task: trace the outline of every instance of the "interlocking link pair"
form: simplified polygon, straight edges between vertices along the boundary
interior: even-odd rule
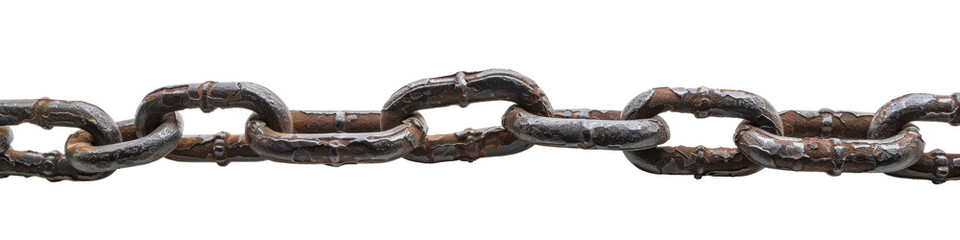
[[[509,70],[492,69],[479,72],[464,72],[412,82],[394,93],[380,111],[313,111],[289,110],[280,98],[268,89],[254,83],[216,82],[170,86],[158,89],[144,97],[133,120],[115,122],[102,110],[88,103],[45,99],[31,100],[0,100],[0,175],[38,176],[51,180],[95,180],[110,176],[116,169],[146,164],[163,157],[178,161],[215,162],[225,167],[230,162],[271,160],[276,162],[322,164],[333,166],[363,163],[381,163],[402,157],[417,162],[432,163],[456,160],[474,161],[479,158],[515,154],[536,145],[574,148],[622,151],[634,166],[651,173],[701,176],[745,176],[767,168],[797,171],[817,171],[835,175],[845,172],[880,172],[899,177],[931,180],[937,183],[960,178],[960,155],[936,150],[923,154],[925,144],[912,121],[937,121],[960,125],[960,93],[951,95],[909,94],[889,102],[874,114],[833,110],[779,112],[763,98],[749,92],[704,88],[657,88],[641,93],[628,103],[623,111],[582,109],[554,110],[543,91],[530,78]],[[679,147],[658,147],[669,139],[669,126],[658,114],[667,111],[690,113],[698,117],[730,117],[744,119],[733,135],[736,148]],[[439,135],[428,135],[426,122],[418,110],[495,100],[515,102],[502,116],[502,125]],[[247,121],[244,134],[182,135],[182,121],[176,111],[197,107],[206,112],[221,108],[245,108],[253,112]],[[65,154],[10,150],[13,135],[9,126],[26,122],[50,129],[55,125],[81,128],[67,139]]]
[[[4,126],[0,132],[0,139],[3,153],[0,157],[0,176],[16,175],[25,176],[40,176],[52,181],[69,180],[96,180],[109,176],[117,169],[145,164],[164,157],[172,149],[181,134],[179,115],[166,115],[162,120],[162,125],[144,137],[138,138],[130,134],[133,126],[130,121],[116,123],[101,109],[88,103],[53,100],[44,98],[35,100],[8,100],[0,101],[0,125]],[[21,123],[31,123],[47,129],[57,126],[77,127],[82,130],[70,136],[66,144],[66,155],[57,151],[42,153],[30,151],[18,151],[8,148],[14,136],[7,125],[16,125]]]

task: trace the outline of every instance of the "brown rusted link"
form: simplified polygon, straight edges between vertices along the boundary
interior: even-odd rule
[[[55,126],[76,127],[91,133],[91,141],[97,146],[113,144],[122,141],[119,129],[107,113],[92,104],[78,101],[66,101],[43,98],[34,100],[0,100],[0,126],[13,125],[24,123],[31,123],[46,129],[50,129]],[[0,175],[38,176],[52,181],[67,180],[93,180],[102,178],[111,174],[113,170],[92,169],[98,171],[82,171],[58,151],[43,154],[30,151],[16,151],[6,146],[0,170]],[[12,133],[7,129],[8,136],[4,137],[7,142],[12,141]]]
[[[415,149],[403,157],[412,161],[423,163],[435,163],[460,159],[464,161],[471,162],[482,157],[501,156],[521,152],[532,147],[532,144],[519,140],[505,129],[501,127],[487,127],[489,128],[474,129],[470,128],[453,133],[440,135],[431,135],[427,136],[425,145]]]
[[[924,154],[919,161],[905,169],[887,174],[896,177],[916,179],[925,179],[930,180],[934,183],[938,184],[943,183],[949,180],[955,180],[960,179],[960,154],[949,154],[940,149],[936,149]]]
[[[211,112],[218,108],[244,108],[261,115],[270,127],[285,132],[289,132],[293,130],[289,111],[281,99],[270,90],[257,84],[245,82],[224,82],[220,83],[208,81],[204,83],[168,86],[156,90],[146,96],[138,107],[135,120],[139,136],[145,136],[161,124],[163,116],[167,113],[190,108],[199,108],[205,112]]]
[[[798,171],[812,171],[825,172],[836,177],[844,172],[891,172],[900,170],[915,163],[923,154],[924,143],[916,126],[908,125],[897,134],[888,138],[873,140],[866,139],[870,122],[873,118],[873,114],[840,111],[823,110],[819,111],[788,111],[781,113],[785,134],[781,137],[743,122],[738,128],[735,140],[741,151],[747,154],[750,160],[769,168]]]
[[[790,110],[781,112],[780,116],[783,123],[783,136],[800,137],[841,138],[862,139],[867,139],[867,131],[873,118],[873,113],[845,111],[835,111],[828,109],[822,109],[817,111],[804,111]]]
[[[924,121],[945,122],[955,126],[960,125],[960,93],[950,95],[916,94],[908,94],[895,99],[887,103],[877,111],[875,118],[871,121],[868,138],[876,139],[889,137],[913,121]],[[936,150],[926,154],[916,163],[900,171],[887,173],[892,176],[917,179],[927,179],[937,183],[942,183],[948,180],[960,180],[960,173],[954,165],[960,163],[956,161],[956,154],[947,154],[940,150]]]
[[[316,163],[339,167],[344,164],[379,163],[390,161],[403,156],[424,143],[426,127],[422,117],[417,113],[402,122],[403,124],[384,131],[380,131],[380,112],[291,111],[294,118],[294,125],[298,129],[297,133],[280,133],[270,128],[255,113],[247,122],[246,134],[251,148],[263,157],[277,162],[294,163]]]
[[[0,152],[4,152],[5,151],[9,148],[11,143],[13,139],[13,135],[12,130],[10,127],[6,126],[0,126]]]
[[[166,158],[177,161],[190,162],[215,162],[221,166],[226,166],[232,162],[244,162],[261,161],[265,160],[249,147],[248,141],[244,135],[234,135],[223,131],[212,135],[186,135],[181,137],[175,148]]]
[[[81,170],[91,172],[99,172],[146,164],[162,158],[173,150],[182,134],[181,119],[178,113],[166,113],[160,126],[145,137],[140,138],[136,136],[137,129],[132,119],[116,123],[120,129],[123,141],[119,143],[96,146],[92,144],[93,136],[84,130],[80,130],[69,136],[66,145],[66,155],[73,165]]]
[[[464,107],[473,102],[500,100],[512,101],[531,113],[544,116],[552,116],[552,108],[546,96],[531,79],[511,70],[492,69],[479,72],[459,72],[453,75],[416,81],[409,84],[394,93],[384,106],[382,110],[380,129],[384,130],[399,126],[404,119],[411,117],[418,110],[442,107],[457,104]],[[409,160],[428,163],[457,160],[473,161],[477,158],[512,154],[525,150],[533,145],[521,141],[501,127],[494,127],[478,130],[468,129],[461,132],[427,137],[427,143],[405,156]]]
[[[763,168],[745,158],[736,148],[707,148],[703,146],[692,147],[682,146],[675,147],[660,147],[646,150],[625,152],[628,158],[640,160],[636,161],[631,160],[637,167],[647,172],[658,174],[691,175],[698,179],[705,175],[716,176],[746,176],[762,170]]]
[[[744,119],[750,124],[782,136],[782,124],[779,116],[771,104],[761,97],[748,92],[733,90],[719,90],[701,87],[696,89],[682,88],[656,88],[640,94],[627,105],[621,116],[623,120],[652,118],[660,113],[667,111],[690,113],[699,118],[713,117],[730,117]],[[624,151],[625,156],[637,167],[650,173],[663,174],[693,175],[697,178],[707,175],[716,176],[744,176],[760,171],[763,167],[747,160],[734,148],[705,148],[701,146],[694,148],[681,146],[673,148],[662,148],[633,151]]]
[[[539,145],[586,149],[623,150],[640,150],[652,148],[667,141],[669,137],[669,129],[665,121],[658,116],[648,119],[626,120],[620,120],[621,111],[608,111],[581,109],[555,110],[552,117],[545,117],[530,113],[515,105],[509,108],[502,118],[504,128],[522,140]]]

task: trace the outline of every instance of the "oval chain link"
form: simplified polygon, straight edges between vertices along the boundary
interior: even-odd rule
[[[867,132],[874,115],[868,113],[825,110],[818,111],[787,111],[780,114],[784,124],[784,136],[776,135],[743,122],[738,128],[736,139],[737,146],[755,162],[767,168],[797,171],[812,171],[825,172],[836,177],[844,172],[890,172],[900,170],[917,162],[923,153],[924,141],[920,138],[919,129],[912,125],[905,127],[897,134],[887,138],[874,140],[866,138]]]
[[[663,112],[669,111],[694,114],[697,118],[716,117],[727,117],[744,119],[747,123],[778,135],[782,134],[782,121],[773,106],[763,98],[751,93],[737,90],[720,90],[702,87],[698,88],[655,88],[640,94],[631,101],[622,112],[621,119],[626,120],[652,118]],[[653,149],[634,151],[624,151],[625,156],[637,167],[644,171],[656,174],[691,175],[698,179],[705,175],[716,176],[745,176],[761,170],[761,166],[747,159],[735,148],[708,148],[703,146],[693,147],[678,146],[680,147],[661,147]]]
[[[876,117],[871,121],[869,131],[869,138],[874,139],[885,138],[893,135],[894,133],[910,126],[909,122],[918,121],[944,122],[954,126],[960,126],[960,93],[955,93],[951,95],[909,94],[895,99],[887,103],[876,112]],[[922,156],[918,162],[904,169],[887,173],[889,175],[897,177],[919,179],[927,179],[939,184],[949,180],[960,179],[960,154],[948,154],[941,150],[937,149]]]
[[[282,132],[292,132],[293,124],[287,106],[278,96],[268,89],[258,84],[243,82],[215,82],[209,81],[202,83],[168,86],[156,90],[147,95],[138,107],[135,120],[138,136],[144,136],[153,131],[160,125],[164,116],[170,113],[185,109],[198,108],[207,114],[219,108],[242,108],[250,110],[260,115],[269,126]],[[189,136],[186,140],[199,138],[204,142],[212,142],[207,145],[191,145],[192,141],[184,141],[175,148],[169,155],[191,160],[202,159],[214,159],[219,165],[224,166],[236,159],[228,158],[227,149],[224,143],[226,132],[214,135]],[[206,152],[197,151],[198,149],[210,150]],[[203,141],[210,138],[212,141]],[[183,144],[189,147],[182,148]]]
[[[522,108],[532,113],[548,117],[552,115],[553,110],[547,97],[531,79],[511,70],[492,69],[479,72],[459,72],[452,75],[415,81],[396,91],[382,108],[381,130],[386,130],[400,125],[402,120],[412,116],[419,110],[450,106],[456,104],[463,107],[475,102],[501,100],[514,102]],[[405,156],[408,160],[429,163],[458,160],[473,161],[482,157],[500,156],[517,153],[529,148],[533,145],[520,140],[502,127],[475,129],[448,134],[427,136],[426,144],[416,149]]]
[[[120,130],[111,118],[102,109],[86,102],[55,100],[44,98],[28,100],[0,100],[0,126],[17,125],[24,123],[30,123],[48,129],[58,126],[79,128],[91,134],[90,140],[97,145],[109,145],[121,142]],[[0,176],[18,175],[28,177],[35,176],[44,178],[51,181],[70,180],[96,180],[108,176],[118,167],[116,162],[99,162],[73,161],[59,151],[52,151],[48,153],[42,153],[31,151],[16,151],[9,147],[13,139],[13,132],[5,126],[1,132],[4,151],[0,159]]]

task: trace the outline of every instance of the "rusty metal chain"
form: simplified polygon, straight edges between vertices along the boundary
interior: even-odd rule
[[[792,110],[779,112],[764,98],[746,91],[699,88],[655,88],[639,94],[621,111],[584,109],[554,110],[543,91],[529,78],[512,70],[492,69],[478,72],[464,72],[412,82],[394,93],[380,111],[315,111],[289,110],[279,96],[259,84],[240,82],[210,82],[162,87],[149,94],[141,101],[134,119],[116,122],[103,110],[89,103],[48,99],[20,100],[0,100],[0,177],[11,176],[40,177],[52,181],[70,180],[83,181],[104,179],[118,169],[146,164],[162,158],[188,162],[214,162],[224,166],[230,163],[268,160],[286,163],[340,165],[387,162],[402,157],[412,161],[430,163],[458,160],[471,161],[481,158],[519,153],[535,145],[555,147],[622,151],[631,163],[648,173],[701,176],[746,176],[766,168],[786,170],[823,172],[835,176],[845,172],[860,173],[885,173],[895,177],[930,180],[936,183],[960,179],[960,155],[937,150],[924,153],[925,143],[913,121],[938,121],[960,126],[960,92],[950,95],[910,94],[891,100],[874,113],[827,110],[812,111]],[[658,114],[669,111],[694,114],[697,118],[726,117],[743,119],[733,135],[735,147],[663,147],[670,135],[668,124]],[[462,107],[482,101],[510,101],[515,103],[502,115],[502,125],[439,135],[429,135],[426,121],[417,111],[457,104]],[[182,135],[182,119],[177,111],[190,108],[211,112],[218,108],[245,108],[253,112],[246,122],[244,134]],[[57,125],[81,129],[67,138],[64,154],[58,151],[43,153],[10,149],[14,134],[8,125],[30,123],[49,129]]]

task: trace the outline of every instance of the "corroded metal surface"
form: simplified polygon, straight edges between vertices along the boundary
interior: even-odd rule
[[[383,107],[380,128],[386,130],[400,125],[401,121],[411,116],[418,110],[449,106],[456,104],[465,108],[469,103],[487,101],[502,100],[514,102],[522,108],[532,113],[544,116],[552,116],[552,108],[546,96],[531,79],[511,70],[492,69],[479,72],[459,72],[452,75],[415,81],[396,91]],[[522,142],[511,134],[507,133],[500,126],[492,129],[470,130],[438,136],[428,136],[426,144],[408,154],[405,158],[420,162],[435,162],[457,160],[473,161],[477,158],[515,153],[529,148],[531,144]]]
[[[750,125],[781,135],[783,127],[779,116],[771,104],[761,97],[748,92],[733,90],[719,90],[702,87],[694,89],[686,88],[656,88],[642,93],[629,102],[620,118],[626,120],[651,118],[666,111],[690,113],[699,118],[714,117],[728,117],[744,119]],[[742,176],[751,174],[763,168],[750,161],[744,161],[742,155],[733,148],[706,148],[701,146],[694,148],[681,146],[673,148],[664,148],[635,151],[624,151],[625,156],[637,167],[648,172],[658,174],[693,175],[698,178],[704,175],[717,176]]]
[[[119,129],[109,115],[97,106],[81,101],[68,101],[43,98],[44,99],[0,100],[0,126],[18,125],[22,123],[30,123],[46,129],[51,129],[55,126],[79,128],[93,134],[95,144],[110,144],[120,142],[121,138]]]
[[[956,180],[960,179],[960,154],[949,154],[939,149],[937,149],[927,153],[916,163],[905,169],[887,174],[892,176],[905,178],[918,179],[926,179],[938,184],[943,183],[949,180]]]
[[[252,149],[261,156],[274,161],[290,163],[318,163],[333,166],[340,166],[344,164],[373,163],[383,163],[401,157],[424,143],[426,126],[421,115],[416,113],[397,126],[380,132],[380,116],[379,112],[349,112],[293,111],[294,125],[297,129],[297,133],[280,133],[266,126],[265,122],[257,115],[251,116],[247,123],[246,134]]]
[[[204,83],[169,86],[158,89],[147,95],[138,107],[135,122],[138,129],[138,135],[143,136],[154,130],[160,123],[161,117],[168,113],[191,108],[199,108],[204,112],[210,112],[219,108],[242,108],[250,110],[262,117],[267,125],[282,132],[293,132],[292,118],[288,109],[283,101],[274,93],[261,85],[245,82],[215,82],[209,81]],[[258,161],[263,159],[250,149],[242,135],[234,135],[224,132],[210,135],[193,135],[183,136],[169,156],[172,160],[195,162],[204,162],[213,161],[223,166],[236,161]]]
[[[292,132],[292,124],[288,109],[281,99],[268,89],[257,84],[244,82],[204,82],[206,83],[178,85],[165,87],[156,90],[146,96],[138,107],[135,120],[139,136],[145,136],[155,129],[161,124],[164,115],[171,112],[192,108],[199,108],[205,112],[211,112],[218,108],[244,108],[261,115],[270,127],[285,132]]]
[[[951,95],[909,94],[895,99],[882,106],[871,123],[868,138],[876,139],[889,137],[897,131],[906,127],[911,121],[924,121],[945,122],[955,126],[960,126],[960,93],[955,93]],[[942,183],[948,180],[955,180],[960,179],[960,174],[956,170],[960,162],[955,154],[948,154],[939,149],[924,155],[917,163],[899,171],[888,173],[889,175],[899,177],[931,180],[935,183]]]
[[[56,100],[44,98],[32,100],[0,100],[0,126],[15,125],[23,123],[30,123],[49,130],[55,126],[74,127],[82,129],[90,133],[90,141],[97,145],[107,145],[121,142],[120,130],[111,118],[100,108],[85,102]],[[81,170],[74,166],[68,158],[58,151],[54,151],[47,153],[41,153],[30,151],[17,151],[9,148],[9,144],[14,136],[8,127],[2,132],[5,136],[0,138],[5,142],[3,155],[0,160],[0,175],[36,176],[45,178],[52,181],[67,180],[96,180],[112,174],[112,169],[85,169]],[[97,155],[96,157],[105,161],[112,161],[109,155]]]
[[[895,99],[885,104],[876,112],[875,117],[870,125],[868,137],[872,139],[885,138],[894,135],[910,122],[915,121],[926,121],[943,122],[948,123],[954,126],[960,126],[960,93],[955,93],[951,95],[915,94],[909,94]]]
[[[533,146],[532,144],[519,140],[513,135],[501,127],[489,127],[478,129],[467,129],[453,133],[440,135],[431,135],[427,136],[424,146],[415,149],[403,157],[407,160],[424,163],[435,163],[448,161],[459,160],[471,162],[482,157],[502,156],[521,152]]]
[[[703,176],[745,176],[767,168],[797,171],[818,171],[836,175],[845,172],[882,172],[896,177],[932,180],[936,183],[960,179],[960,154],[949,154],[940,150],[924,153],[925,144],[912,121],[938,121],[960,126],[960,92],[952,95],[909,94],[888,102],[874,114],[826,110],[777,112],[765,99],[745,91],[702,88],[657,88],[641,93],[630,101],[622,112],[584,109],[554,110],[543,91],[529,78],[511,70],[492,69],[479,72],[459,72],[452,75],[415,81],[396,91],[379,111],[291,111],[277,95],[260,85],[242,82],[211,82],[170,86],[157,89],[143,99],[133,120],[115,123],[103,110],[87,103],[45,99],[33,100],[0,100],[0,178],[10,176],[42,177],[51,181],[70,180],[97,180],[111,175],[116,169],[146,164],[163,157],[177,161],[228,163],[270,160],[286,163],[308,163],[332,165],[387,162],[400,157],[416,162],[433,163],[456,160],[473,161],[480,158],[518,153],[536,145],[585,149],[622,151],[632,164],[649,173]],[[737,148],[677,147],[659,146],[669,139],[669,126],[658,114],[668,111],[690,113],[698,118],[727,117],[743,119],[733,135]],[[501,125],[438,135],[427,135],[427,126],[419,110],[456,105],[465,107],[471,103],[498,100],[515,102],[503,115]],[[182,123],[176,111],[197,107],[207,113],[220,108],[244,108],[254,112],[247,121],[244,134],[182,135]],[[7,125],[31,123],[48,129],[58,125],[82,129],[67,138],[65,155],[56,151],[45,153],[12,150],[13,130]]]
[[[862,139],[867,139],[867,131],[873,118],[873,113],[845,111],[836,111],[828,109],[822,109],[817,111],[792,110],[780,112],[780,116],[783,123],[784,131],[784,136],[799,137],[841,138]]]
[[[142,137],[136,137],[137,129],[132,120],[128,120],[117,123],[120,128],[123,142],[98,146],[94,145],[92,135],[85,131],[81,130],[69,136],[66,145],[66,156],[72,160],[73,166],[81,170],[91,172],[101,172],[146,164],[162,158],[173,150],[182,134],[181,120],[179,114],[174,112],[165,115],[161,124],[157,129]]]
[[[764,168],[748,160],[734,148],[709,148],[702,146],[692,147],[679,146],[675,147],[662,147],[639,151],[624,151],[625,156],[637,167],[649,173],[676,175],[692,175],[699,180],[704,175],[714,176],[746,176],[759,171]]]
[[[177,161],[188,162],[215,162],[221,166],[226,166],[232,162],[248,162],[261,161],[265,160],[250,148],[245,135],[235,135],[223,131],[210,135],[184,135],[178,142],[175,148],[166,158]]]
[[[703,87],[697,88],[655,88],[640,94],[630,101],[622,113],[621,119],[641,119],[650,118],[666,111],[694,114],[697,118],[718,117],[739,118],[747,121],[765,130],[779,134],[782,132],[782,123],[777,112],[772,105],[762,97],[746,91],[714,89]]]
[[[738,128],[735,142],[742,152],[746,153],[750,160],[768,168],[797,171],[813,171],[824,172],[835,176],[845,172],[888,172],[897,171],[915,163],[923,154],[924,143],[920,136],[918,127],[910,125],[904,128],[897,134],[888,138],[873,140],[865,139],[870,122],[873,118],[872,114],[838,111],[823,110],[819,111],[787,111],[780,114],[784,126],[785,136],[776,135],[745,123],[741,124]]]
[[[11,128],[7,126],[0,126],[0,152],[6,151],[10,146],[10,145],[13,140],[13,133]]]
[[[623,150],[639,150],[652,148],[667,141],[669,137],[669,129],[665,121],[657,116],[648,119],[626,120],[619,120],[621,111],[608,111],[581,109],[555,110],[552,117],[545,117],[530,113],[515,105],[510,107],[503,117],[503,127],[524,141],[539,145],[586,149]]]
[[[53,182],[65,180],[80,181],[89,181],[102,179],[111,175],[115,171],[109,171],[92,173],[81,171],[72,166],[70,162],[65,155],[58,151],[52,151],[47,153],[43,153],[32,151],[20,151],[8,149],[0,155],[0,178],[9,176],[40,177]]]

